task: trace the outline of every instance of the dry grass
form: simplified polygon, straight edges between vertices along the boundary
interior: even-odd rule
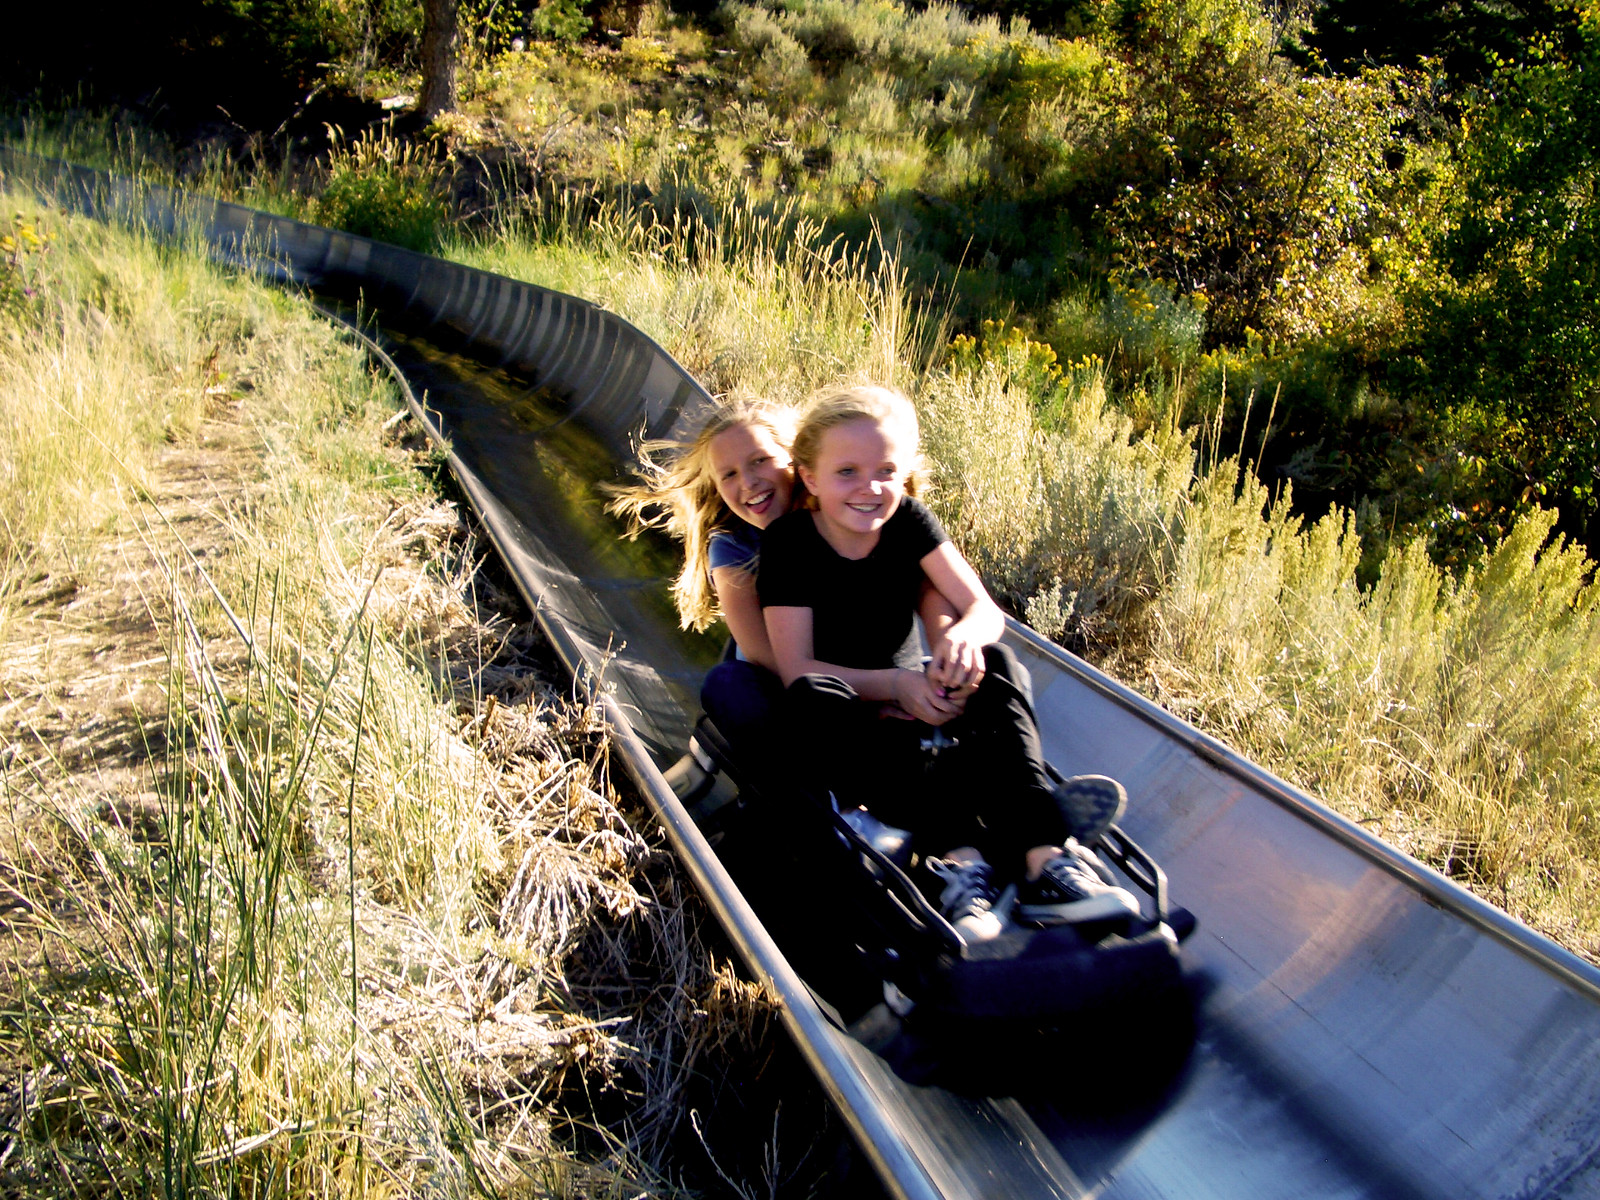
[[[387,384],[303,306],[141,239],[46,215],[62,233],[55,285],[43,304],[0,327],[3,478],[71,498],[12,513],[0,640],[0,866],[7,937],[0,1000],[0,1179],[28,1194],[670,1194],[690,1096],[737,1058],[758,1063],[771,1053],[770,1000],[743,987],[704,947],[698,905],[609,778],[606,733],[595,712],[567,694],[514,603],[483,572],[484,551],[454,508],[434,495]]]
[[[247,308],[226,305],[230,284],[193,266],[156,271],[159,252],[146,241],[130,247],[127,253],[109,253],[109,232],[8,197],[7,207],[26,213],[36,226],[56,238],[50,259],[37,274],[28,320],[5,322],[0,336],[0,596],[43,582],[42,572],[74,572],[84,546],[93,545],[122,507],[115,485],[140,487],[152,447],[189,438],[220,381],[213,348],[238,332],[227,325],[253,319]],[[176,290],[195,319],[179,321],[169,287]]]
[[[876,245],[856,252],[826,241],[819,226],[795,209],[768,215],[730,201],[705,218],[674,211],[658,220],[657,209],[568,197],[507,220],[494,236],[455,248],[451,256],[483,268],[582,296],[622,315],[663,345],[713,393],[747,392],[794,402],[844,376],[913,384],[917,365],[938,349],[940,325],[909,298],[893,246]]]

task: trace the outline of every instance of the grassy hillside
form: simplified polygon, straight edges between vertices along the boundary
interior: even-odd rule
[[[1420,7],[1380,24],[1339,0],[1295,10],[1254,0],[1089,0],[912,6],[892,0],[727,0],[719,5],[530,0],[461,5],[461,105],[426,126],[416,113],[418,10],[410,6],[188,1],[136,33],[161,101],[134,87],[123,55],[95,75],[103,96],[181,132],[171,171],[363,232],[428,249],[461,220],[482,230],[537,205],[625,198],[668,226],[687,217],[737,224],[744,212],[804,217],[856,255],[893,246],[910,285],[974,338],[989,320],[1050,348],[1063,364],[1099,359],[1116,402],[1132,415],[1178,406],[1190,425],[1218,422],[1228,444],[1248,442],[1273,487],[1292,483],[1298,512],[1315,519],[1335,504],[1356,510],[1371,582],[1388,541],[1424,535],[1441,566],[1475,565],[1533,506],[1556,508],[1562,533],[1587,541],[1597,498],[1596,363],[1593,186],[1600,161],[1589,112],[1600,25],[1592,9],[1539,0],[1466,26]],[[70,108],[85,76],[32,44],[12,51],[60,83]],[[302,96],[267,119],[244,119],[286,88]],[[247,53],[253,67],[230,82],[225,64]],[[100,34],[127,21],[110,5]],[[103,154],[104,129],[79,145]],[[276,70],[280,87],[249,86]]]
[[[448,492],[385,379],[300,300],[207,265],[200,255],[40,208],[11,192],[4,211],[19,212],[0,321],[0,872],[5,894],[0,989],[2,1187],[31,1195],[675,1194],[719,1173],[825,1170],[790,1153],[815,1137],[826,1106],[783,1068],[769,1003],[701,939],[701,913],[649,826],[610,778],[604,726],[571,692]],[[784,1147],[777,1146],[768,1087],[785,1093]],[[759,1130],[738,1127],[739,1095],[761,1111]],[[720,1120],[695,1137],[689,1114],[714,1105]]]
[[[355,126],[286,148],[259,137],[167,152],[58,112],[12,131],[144,168],[587,296],[636,321],[714,389],[796,398],[841,377],[895,381],[917,399],[938,483],[932,503],[1011,610],[1396,844],[1593,960],[1600,957],[1600,593],[1581,545],[1593,494],[1592,262],[1594,144],[1582,120],[1597,36],[1591,16],[1498,69],[1484,92],[1404,66],[1332,73],[1290,58],[1269,13],[1243,0],[1086,5],[1066,37],[936,4],[915,10],[884,0],[791,1],[685,16],[646,6],[585,41],[553,24],[484,31],[469,47],[462,111],[429,129]],[[15,595],[54,596],[49,574],[126,518],[107,479],[136,478],[144,444],[197,427],[207,389],[303,372],[296,356],[228,366],[240,319],[210,300],[154,320],[188,331],[143,374],[83,391],[138,397],[137,420],[97,416],[71,383],[28,401],[1,487],[54,458],[76,469],[115,449],[85,481],[20,487],[5,559]],[[416,802],[373,802],[374,896],[407,911],[490,891],[511,859],[469,803],[449,800],[448,864],[419,849]],[[56,255],[14,240],[5,294],[15,322],[68,344],[122,336],[142,288],[81,262],[68,321],[34,283]],[[333,615],[292,615],[293,670],[332,680],[332,653],[349,635],[334,714],[367,711],[368,619],[354,619],[377,564],[348,550],[323,593],[346,597]],[[240,569],[235,587],[261,614],[357,525],[333,519],[284,568]],[[401,61],[347,81],[369,100],[402,95],[416,83]],[[72,380],[51,358],[17,335],[16,380]],[[437,625],[400,634],[397,659],[437,664]],[[492,778],[471,743],[439,735],[444,758]],[[351,463],[377,438],[376,419],[349,423]],[[1549,102],[1558,117],[1548,138],[1523,137]],[[86,373],[150,354],[82,355]],[[298,497],[301,466],[268,474]],[[242,695],[277,696],[269,668]],[[343,879],[367,878],[349,849]]]

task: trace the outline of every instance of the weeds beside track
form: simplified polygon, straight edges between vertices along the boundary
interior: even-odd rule
[[[713,1127],[696,1140],[690,1114],[714,1092],[735,1049],[748,1069],[771,1057],[770,1004],[707,949],[696,902],[608,772],[606,732],[595,711],[572,696],[460,512],[437,491],[439,465],[360,354],[299,301],[211,267],[185,251],[8,200],[58,236],[34,294],[0,329],[0,490],[8,489],[0,603],[0,783],[6,946],[0,1001],[0,1184],[32,1194],[673,1194],[686,1188],[683,1146],[713,1145],[736,1176],[746,1164]]]

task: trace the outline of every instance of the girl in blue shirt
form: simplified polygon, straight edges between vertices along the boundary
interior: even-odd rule
[[[773,704],[782,690],[755,587],[761,530],[789,510],[794,493],[794,475],[789,451],[798,418],[793,408],[762,401],[733,401],[720,406],[688,442],[657,441],[641,447],[641,484],[622,490],[610,509],[629,518],[632,536],[647,526],[661,528],[684,543],[684,564],[672,588],[682,627],[704,630],[720,617],[727,622],[735,648],[735,655],[714,667],[702,686],[701,705],[732,747],[758,745],[771,720]]]

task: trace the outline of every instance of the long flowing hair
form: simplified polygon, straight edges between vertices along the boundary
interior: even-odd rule
[[[739,399],[722,402],[692,439],[686,441],[658,440],[642,443],[637,467],[640,483],[607,488],[615,495],[606,508],[628,520],[630,538],[647,528],[661,529],[684,543],[684,564],[671,589],[682,627],[703,630],[721,616],[709,569],[709,548],[713,533],[743,520],[729,510],[718,492],[710,460],[710,443],[720,434],[739,425],[765,428],[779,445],[788,450],[794,438],[798,413],[788,406],[762,400]]]

